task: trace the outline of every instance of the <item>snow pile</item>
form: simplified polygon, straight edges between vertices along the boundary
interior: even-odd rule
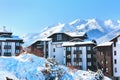
[[[71,70],[71,69],[64,66],[58,65],[58,62],[53,58],[46,59],[38,57],[34,55],[30,54],[23,54],[17,57],[0,57],[0,80],[6,80],[8,78],[12,80],[79,80],[77,79],[84,80],[97,80],[101,78],[101,80],[111,80],[107,78],[99,71],[95,73],[90,71],[73,70]]]

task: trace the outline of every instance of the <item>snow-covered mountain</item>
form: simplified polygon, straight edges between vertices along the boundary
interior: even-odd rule
[[[83,20],[77,19],[69,23],[58,23],[58,24],[47,27],[40,31],[42,32],[38,33],[29,33],[21,36],[21,38],[23,38],[25,43],[24,46],[27,46],[33,42],[37,40],[48,36],[54,33],[59,32],[73,32],[77,31],[82,32],[86,32],[88,34],[89,40],[95,39],[95,41],[96,39],[99,44],[104,37],[104,39],[111,35],[115,36],[117,32],[118,33],[120,30],[119,31],[120,27],[120,20],[116,21],[113,21],[109,19],[110,20],[104,20],[104,21],[97,19],[91,19]]]

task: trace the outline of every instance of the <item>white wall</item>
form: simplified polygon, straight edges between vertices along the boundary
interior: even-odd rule
[[[62,47],[62,43],[56,43],[54,44],[53,42],[52,47],[52,56],[56,55],[55,56],[55,58],[59,63],[60,64],[64,64],[64,48]],[[55,48],[55,52],[53,52],[53,48]]]
[[[11,45],[11,52],[12,56],[15,56],[15,42],[12,42]]]
[[[14,56],[15,56],[15,42],[11,42],[11,55]],[[2,56],[4,56],[4,52],[5,52],[4,48],[5,42],[2,42]]]
[[[4,44],[6,43],[2,42],[2,56],[4,56]]]
[[[52,43],[51,45],[52,41],[51,39],[48,43],[48,56],[49,58],[52,57],[52,53],[51,55],[52,51]]]
[[[118,43],[117,41],[116,46],[115,48],[113,44],[113,72],[115,77],[120,77],[120,37],[118,37]],[[114,60],[116,59],[117,60],[117,64],[114,64]],[[115,50],[117,55],[114,55],[114,52]],[[115,68],[117,68],[117,72],[115,72]]]
[[[66,49],[67,48],[63,47],[64,51],[63,50],[64,59],[64,63],[62,64],[66,65]]]
[[[82,63],[83,67],[82,65],[83,69],[83,70],[87,70],[87,64],[86,51],[86,47],[82,47]]]

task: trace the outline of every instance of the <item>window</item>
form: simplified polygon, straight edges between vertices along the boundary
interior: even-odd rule
[[[40,45],[44,45],[44,42],[42,41],[40,41]]]
[[[91,62],[88,62],[88,66],[91,66]]]
[[[8,52],[6,48],[4,51],[6,54]]]
[[[55,48],[53,48],[53,52],[55,52]]]
[[[67,55],[67,58],[71,59],[71,55]]]
[[[8,53],[11,53],[11,49],[8,49]]]
[[[103,61],[101,61],[101,64],[103,64]]]
[[[75,49],[78,51],[83,49],[80,47],[75,47]]]
[[[82,58],[82,54],[79,54],[79,58]]]
[[[66,51],[71,51],[71,47],[66,47]]]
[[[114,47],[116,47],[116,42],[114,42]]]
[[[103,53],[103,52],[101,52],[100,54],[102,57]]]
[[[67,62],[67,66],[71,66],[71,63],[69,62]]]
[[[108,72],[108,68],[106,68],[106,72]]]
[[[2,45],[2,42],[0,42],[0,45]]]
[[[76,62],[74,62],[74,66],[76,66]]]
[[[114,55],[117,55],[116,52],[117,51],[114,51]]]
[[[114,60],[114,64],[117,64],[117,60],[115,58]]]
[[[106,61],[106,64],[108,64],[108,61]]]
[[[79,62],[79,66],[82,66],[82,62]]]
[[[91,46],[87,46],[87,50],[91,50]]]
[[[11,45],[11,42],[7,42],[8,45]]]
[[[87,58],[91,58],[91,54],[89,54],[88,53]]]
[[[11,45],[11,42],[5,42],[5,45]]]
[[[102,72],[104,70],[102,67]]]
[[[20,53],[20,50],[16,50],[16,53]]]
[[[115,73],[117,73],[117,68],[115,68]]]
[[[57,40],[62,40],[62,35],[61,34],[57,34]]]
[[[18,42],[16,42],[16,46],[20,46],[20,43]]]
[[[76,58],[76,54],[74,54],[74,58]]]

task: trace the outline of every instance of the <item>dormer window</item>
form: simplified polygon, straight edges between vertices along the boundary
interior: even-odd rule
[[[57,39],[58,41],[62,40],[62,34],[57,34]]]

